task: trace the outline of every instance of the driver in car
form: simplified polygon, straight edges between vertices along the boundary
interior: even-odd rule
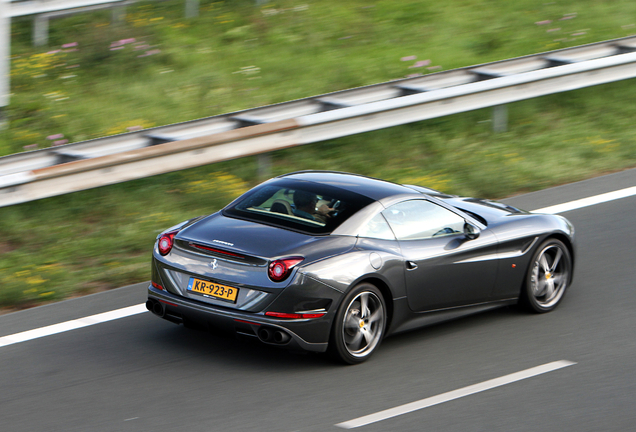
[[[326,222],[327,218],[330,217],[330,213],[335,209],[329,207],[325,204],[323,204],[316,209],[316,205],[318,201],[318,197],[314,194],[306,191],[296,190],[293,195],[293,199],[295,206],[294,215],[319,222]]]

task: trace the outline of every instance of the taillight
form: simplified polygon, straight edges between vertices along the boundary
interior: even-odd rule
[[[268,273],[270,279],[275,282],[280,282],[286,279],[289,275],[294,266],[295,266],[305,259],[302,257],[292,257],[288,258],[280,259],[271,262],[269,266]]]
[[[171,251],[174,242],[174,238],[178,231],[173,231],[166,233],[162,234],[158,241],[158,247],[159,253],[163,256],[167,255]]]

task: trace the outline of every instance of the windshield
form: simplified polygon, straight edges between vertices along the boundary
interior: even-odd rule
[[[222,211],[227,216],[255,221],[303,232],[320,235],[329,234],[343,222],[366,205],[370,204],[374,200],[355,193],[333,187],[311,182],[286,179],[278,179],[256,187],[238,199],[231,205]]]

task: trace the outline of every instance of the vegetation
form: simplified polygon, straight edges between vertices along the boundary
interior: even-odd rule
[[[198,18],[184,19],[183,2],[169,1],[131,4],[123,24],[110,23],[111,13],[99,12],[76,15],[51,22],[49,48],[32,48],[30,20],[14,20],[12,27],[11,103],[7,110],[8,127],[0,133],[0,154],[8,154],[229,112],[398,78],[417,73],[422,74],[635,34],[636,2],[563,1],[546,3],[524,0],[422,2],[418,0],[340,1],[270,1],[258,6],[253,0],[202,2]],[[485,109],[272,153],[272,175],[302,169],[331,169],[355,172],[405,183],[416,183],[454,193],[498,198],[633,166],[636,162],[636,138],[632,130],[634,81],[630,80],[511,104],[509,108],[509,132],[494,134],[491,130],[491,110]],[[0,306],[18,308],[149,279],[150,248],[157,232],[181,220],[216,210],[258,181],[256,159],[247,158],[0,209]]]

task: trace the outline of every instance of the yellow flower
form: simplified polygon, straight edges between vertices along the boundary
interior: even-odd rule
[[[33,285],[38,285],[47,282],[48,280],[43,279],[38,275],[36,276],[30,277],[26,280],[28,284]]]
[[[429,175],[420,176],[416,177],[409,177],[405,179],[400,180],[400,183],[416,185],[433,189],[438,190],[443,192],[448,186],[449,180],[442,175],[429,174]]]
[[[186,186],[185,192],[189,194],[202,194],[213,193],[226,197],[233,198],[243,193],[249,188],[247,183],[235,175],[223,172],[219,172],[209,174],[206,179],[199,179],[188,182]]]

